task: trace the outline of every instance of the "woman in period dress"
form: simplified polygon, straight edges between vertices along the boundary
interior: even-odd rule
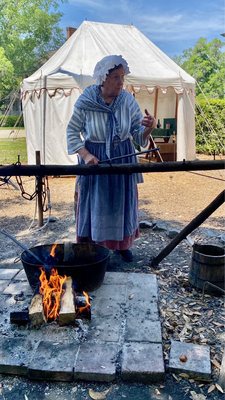
[[[149,136],[156,123],[154,118],[148,114],[143,117],[138,104],[133,95],[123,89],[125,75],[130,73],[128,65],[122,56],[114,55],[105,57],[96,64],[93,76],[97,84],[87,87],[75,103],[73,113],[67,129],[68,154],[78,153],[80,162],[84,164],[97,164],[101,160],[105,160],[120,156],[131,154],[135,152],[134,142],[143,147],[147,145]],[[125,261],[133,261],[133,256],[130,248],[133,244],[134,239],[139,236],[138,211],[138,199],[137,184],[143,181],[140,174],[133,173],[128,175],[99,175],[79,176],[76,185],[78,196],[76,218],[77,242],[91,241],[102,245],[110,249],[119,252]],[[133,163],[137,162],[136,156],[130,156],[115,160],[115,163]]]

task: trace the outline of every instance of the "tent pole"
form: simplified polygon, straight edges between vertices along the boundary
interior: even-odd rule
[[[47,93],[47,77],[45,74],[44,78],[43,97],[43,116],[42,133],[42,138],[43,148],[43,152],[42,157],[43,155],[43,159],[42,163],[45,164],[46,160],[46,156],[45,158],[46,152],[46,145],[45,141],[46,137],[46,111]]]
[[[43,180],[42,182],[42,178],[40,175],[36,177],[37,196],[38,210],[38,225],[39,227],[43,226],[43,216],[42,197],[42,186]],[[36,156],[36,165],[40,166],[41,165],[40,152],[41,151],[37,151],[35,152]]]
[[[156,120],[157,116],[158,102],[158,93],[159,89],[157,87],[155,91],[154,107],[154,117]]]

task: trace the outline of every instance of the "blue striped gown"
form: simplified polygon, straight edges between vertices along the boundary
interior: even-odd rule
[[[68,154],[73,154],[83,147],[99,159],[103,160],[136,152],[133,141],[142,146],[146,146],[143,136],[144,128],[141,124],[143,117],[135,98],[124,89],[111,105],[106,105],[100,95],[100,88],[94,85],[86,89],[75,104],[72,116],[67,128],[67,138]],[[137,183],[142,182],[142,175],[134,173],[129,175],[101,175],[79,176],[77,180],[78,195],[77,228],[77,238],[87,238],[97,243],[113,242],[106,247],[124,249],[131,238],[135,237],[138,227],[138,212]],[[112,163],[137,163],[136,155],[118,160],[112,161]]]

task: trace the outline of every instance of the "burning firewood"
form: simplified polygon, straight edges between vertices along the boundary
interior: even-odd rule
[[[38,294],[36,294],[32,299],[29,309],[29,316],[30,322],[32,326],[39,326],[46,322],[46,318],[44,314],[42,299],[42,295]]]
[[[73,285],[72,278],[68,276],[64,284],[64,290],[65,290],[61,298],[61,302],[59,314],[59,325],[67,325],[75,322],[75,309],[74,300]]]
[[[83,295],[76,295],[75,302],[76,314],[76,318],[80,319],[84,319],[91,320],[91,308],[90,299],[89,295],[85,292],[83,292]]]

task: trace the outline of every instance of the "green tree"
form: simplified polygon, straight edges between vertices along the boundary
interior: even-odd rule
[[[0,46],[0,99],[4,98],[8,93],[10,89],[12,86],[14,75],[14,68],[11,62],[6,57],[4,49]]]
[[[200,38],[196,43],[195,47],[185,50],[182,55],[174,58],[175,62],[183,68],[187,72],[195,78],[197,82],[196,91],[197,96],[201,94],[201,90],[207,97],[214,98],[225,98],[225,52],[221,51],[224,45],[225,47],[225,43],[218,39],[213,39],[210,43],[204,38]]]
[[[16,86],[18,79],[22,80],[24,77],[28,76],[38,68],[48,57],[48,53],[56,49],[63,44],[64,39],[62,30],[57,25],[62,15],[58,11],[59,3],[65,0],[16,0],[13,2],[10,0],[0,0],[0,45],[4,50],[6,57],[14,68],[14,86]]]

